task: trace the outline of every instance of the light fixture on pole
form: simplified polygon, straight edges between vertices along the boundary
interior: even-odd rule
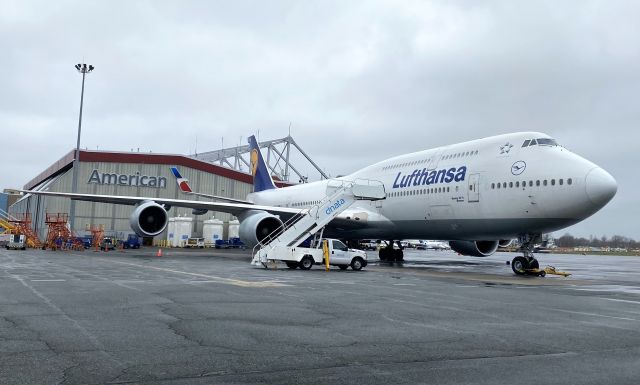
[[[77,193],[77,183],[79,164],[81,130],[83,107],[84,87],[86,74],[90,73],[96,68],[92,65],[88,65],[83,63],[84,64],[76,64],[75,67],[78,72],[82,74],[82,81],[81,96],[79,116],[77,135],[77,141],[74,158],[72,184],[72,193]],[[75,226],[75,200],[72,199],[70,203],[69,221],[71,230],[73,231]]]

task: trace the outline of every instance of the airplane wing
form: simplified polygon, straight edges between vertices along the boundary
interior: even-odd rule
[[[125,205],[134,205],[146,201],[152,201],[167,206],[172,206],[196,209],[204,209],[208,210],[228,213],[236,216],[242,212],[248,210],[262,210],[288,217],[302,212],[304,209],[289,208],[283,207],[255,205],[251,203],[217,202],[189,200],[172,199],[149,197],[118,196],[108,195],[87,194],[22,190],[22,192],[37,195],[63,197],[69,198],[74,200]]]
[[[185,194],[198,196],[211,199],[217,201],[221,202],[240,203],[246,204],[253,205],[253,203],[249,201],[245,200],[231,198],[214,195],[206,194],[202,193],[192,192],[189,193],[185,192]]]

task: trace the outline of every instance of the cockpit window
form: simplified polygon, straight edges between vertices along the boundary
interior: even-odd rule
[[[533,146],[537,144],[536,140],[534,139],[530,142],[529,146]]]
[[[522,146],[523,147],[527,147],[529,145],[530,141],[531,140],[525,140]]]
[[[537,139],[538,144],[541,145],[553,146],[557,146],[557,142],[553,139],[549,138],[539,138],[541,139]]]

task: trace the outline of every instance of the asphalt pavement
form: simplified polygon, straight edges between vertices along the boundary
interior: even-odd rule
[[[541,266],[551,264],[573,276],[517,277],[506,263],[514,254],[500,253],[488,258],[465,258],[451,252],[407,251],[405,264],[372,263],[360,272],[335,269],[327,272],[319,265],[308,271],[280,268],[270,271],[251,266],[249,252],[233,250],[165,250],[162,257],[155,257],[156,248],[121,252],[58,252],[34,250],[0,251],[0,384],[128,384],[132,383],[189,384],[570,384],[640,384],[640,258],[569,255],[540,255]]]

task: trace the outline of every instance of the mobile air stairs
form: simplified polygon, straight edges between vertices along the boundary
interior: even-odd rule
[[[298,262],[295,251],[300,244],[323,229],[328,223],[358,200],[365,200],[372,201],[385,199],[386,195],[383,183],[378,181],[358,179],[354,181],[340,180],[329,180],[327,184],[326,197],[318,204],[302,211],[285,222],[282,227],[270,234],[254,247],[252,265],[268,267],[269,262],[283,261]]]

